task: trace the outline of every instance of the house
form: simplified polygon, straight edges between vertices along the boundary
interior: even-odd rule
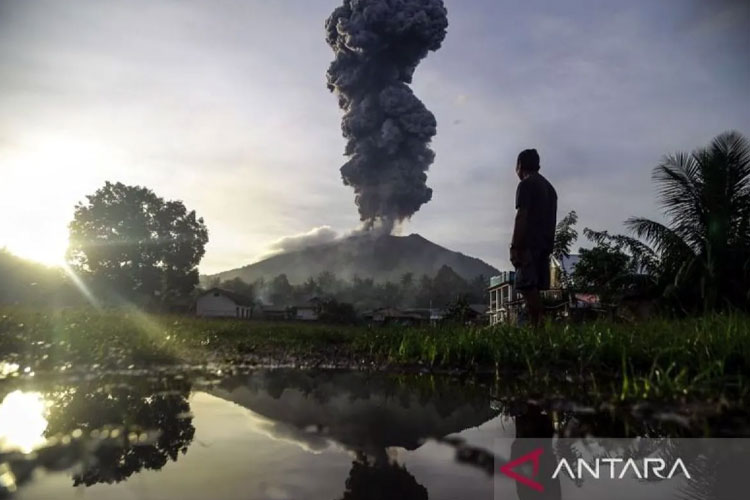
[[[419,325],[431,322],[431,309],[417,310],[402,310],[390,307],[383,307],[364,313],[363,316],[366,320],[374,324],[386,325],[390,324],[405,325]]]
[[[511,271],[505,271],[499,275],[490,278],[490,283],[488,290],[490,300],[487,312],[489,319],[490,325],[506,322],[515,322],[518,304],[520,304],[520,295],[516,292],[514,284],[515,276],[515,272]]]
[[[198,297],[196,303],[196,315],[200,317],[248,318],[253,317],[253,310],[255,305],[252,299],[243,295],[231,291],[218,288],[211,288]]]
[[[259,316],[266,320],[276,320],[281,321],[292,320],[295,316],[294,311],[292,308],[284,306],[278,307],[271,305],[261,305],[260,312]]]
[[[319,315],[319,307],[313,304],[306,304],[293,307],[295,319],[305,321],[314,321],[318,319]]]

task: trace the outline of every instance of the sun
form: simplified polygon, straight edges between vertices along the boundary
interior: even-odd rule
[[[12,253],[23,258],[54,266],[63,264],[68,242],[68,225],[73,215],[75,203],[81,200],[89,189],[99,182],[100,170],[95,167],[103,163],[101,147],[72,138],[43,136],[34,144],[24,144],[8,150],[2,150],[2,181],[0,185],[0,248],[5,247]]]
[[[7,450],[18,450],[24,453],[28,453],[45,442],[44,433],[47,427],[47,405],[41,394],[37,392],[25,392],[17,390],[6,395],[0,406],[0,451]]]
[[[68,244],[67,235],[60,237],[57,235],[43,234],[39,234],[16,242],[10,241],[6,247],[8,251],[24,259],[36,262],[51,267],[62,267],[65,263],[65,254]]]

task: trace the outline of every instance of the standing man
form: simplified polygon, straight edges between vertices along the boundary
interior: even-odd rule
[[[516,194],[516,214],[509,259],[516,269],[515,280],[515,287],[523,296],[529,318],[533,326],[538,326],[542,318],[543,308],[539,291],[548,289],[550,282],[549,259],[553,249],[556,223],[557,195],[552,185],[539,173],[540,165],[539,155],[535,149],[526,149],[517,156],[516,172],[520,180]]]

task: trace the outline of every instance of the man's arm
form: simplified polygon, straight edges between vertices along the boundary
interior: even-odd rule
[[[517,266],[520,262],[520,257],[524,249],[526,238],[528,218],[528,210],[524,207],[519,207],[516,213],[510,251],[510,259],[514,266]]]
[[[530,205],[530,196],[528,183],[522,181],[518,186],[516,194],[516,213],[512,238],[511,242],[510,259],[514,266],[518,267],[522,255],[527,241],[528,223],[528,209]]]

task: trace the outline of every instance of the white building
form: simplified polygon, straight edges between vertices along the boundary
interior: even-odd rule
[[[490,321],[490,325],[494,325],[498,323],[509,322],[515,318],[511,318],[512,305],[518,302],[520,298],[519,294],[515,290],[514,282],[515,276],[515,272],[511,271],[507,271],[490,278],[490,285],[488,289],[490,300],[489,307],[487,311]]]
[[[237,293],[217,288],[212,288],[198,297],[196,304],[196,315],[200,317],[250,318],[252,317],[254,305],[252,299]]]

